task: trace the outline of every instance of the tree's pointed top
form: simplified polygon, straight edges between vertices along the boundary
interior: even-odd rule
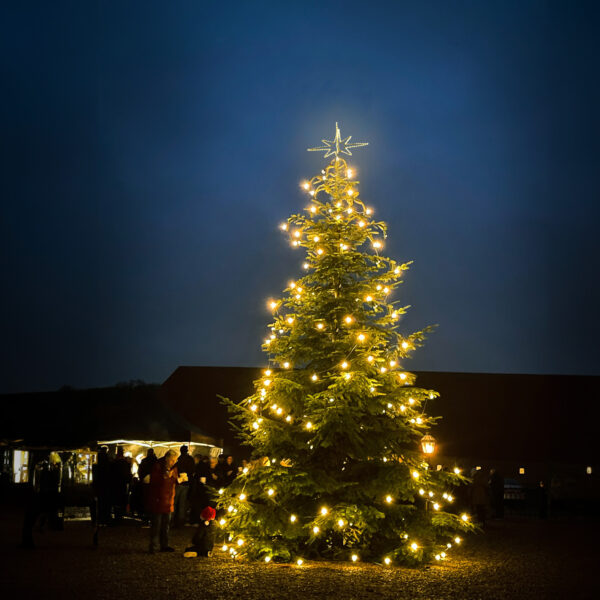
[[[353,149],[368,145],[369,144],[364,142],[360,143],[350,143],[351,138],[352,136],[342,139],[338,124],[336,121],[336,129],[335,138],[331,140],[322,139],[323,146],[306,149],[309,151],[324,151],[325,153],[324,157],[326,158],[334,154],[337,159],[340,152],[351,156],[352,154],[351,149]]]

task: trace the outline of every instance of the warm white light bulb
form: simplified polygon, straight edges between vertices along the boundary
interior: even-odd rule
[[[292,515],[294,514],[290,515],[290,520],[293,524],[297,519],[296,515]]]
[[[413,471],[412,473],[412,477],[415,479],[418,479],[419,477],[419,473],[417,471]]]
[[[347,324],[351,324],[353,321],[353,317],[349,315],[344,318],[344,319]]]
[[[270,497],[271,496],[274,494],[274,489],[270,488],[271,489],[268,489],[267,493]]]
[[[245,493],[241,493],[239,496],[239,500],[242,501],[244,501],[246,499],[246,495]]]
[[[283,367],[286,369],[290,368],[290,363],[286,361],[286,362],[283,363]]]
[[[328,513],[328,508],[326,507],[322,507],[320,511],[322,515],[327,515]]]
[[[313,237],[313,239],[315,242],[319,242],[320,241],[320,237],[317,235]]]
[[[299,567],[300,566],[303,564],[303,559],[299,558],[300,559],[297,559],[296,563]]]
[[[416,551],[418,548],[418,544],[415,542],[414,541],[411,545],[411,549],[414,551]]]
[[[366,337],[364,334],[360,333],[357,337],[358,341],[361,342],[365,341]]]
[[[373,301],[373,297],[371,295],[367,295],[365,298],[366,303],[367,302],[371,302]]]
[[[374,358],[372,355],[370,355],[367,357],[367,361],[369,362],[373,362]]]
[[[351,559],[354,563],[355,562],[358,560],[358,556],[357,554],[353,554],[351,557]]]
[[[306,429],[310,430],[312,427],[313,426],[311,422],[309,422],[311,421],[307,422],[305,426],[306,428]]]
[[[318,376],[315,374],[314,373],[311,377],[312,381],[316,381],[318,380]]]
[[[391,563],[391,559],[389,557],[385,557],[384,559],[384,563],[387,565],[389,565]]]
[[[392,503],[393,499],[392,496],[388,495],[387,495],[385,499],[387,503]]]
[[[342,362],[340,366],[341,366],[342,369],[347,369],[349,365],[345,360],[344,362]]]
[[[264,561],[267,563],[269,563],[271,559],[271,557],[269,556],[265,556]]]
[[[358,221],[358,223],[359,227],[364,228],[366,224],[365,221],[362,220]]]
[[[338,521],[338,525],[340,528],[343,527],[345,523],[343,519],[339,519]]]
[[[316,535],[320,530],[318,526],[314,526],[313,529],[313,533]]]

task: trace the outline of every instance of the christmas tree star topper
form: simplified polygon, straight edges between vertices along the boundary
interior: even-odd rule
[[[308,149],[308,151],[324,151],[327,153],[323,156],[326,158],[334,154],[337,158],[340,153],[343,153],[351,156],[352,154],[351,149],[353,149],[368,145],[368,143],[350,143],[352,135],[344,139],[341,138],[340,130],[336,121],[336,134],[334,140],[322,140],[323,146]]]

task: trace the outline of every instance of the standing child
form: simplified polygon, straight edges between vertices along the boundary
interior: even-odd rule
[[[193,545],[187,548],[183,556],[187,558],[202,556],[207,557],[211,555],[215,541],[215,529],[214,520],[216,516],[216,512],[214,508],[207,506],[202,510],[200,515],[201,521],[199,524],[192,540]]]

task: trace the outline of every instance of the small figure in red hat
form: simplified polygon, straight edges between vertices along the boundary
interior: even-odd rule
[[[193,537],[192,542],[193,545],[187,548],[184,553],[184,557],[188,558],[202,556],[207,557],[211,555],[214,546],[216,533],[215,530],[214,520],[216,516],[216,512],[214,508],[207,506],[202,510],[200,516],[201,520]]]

